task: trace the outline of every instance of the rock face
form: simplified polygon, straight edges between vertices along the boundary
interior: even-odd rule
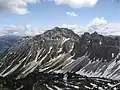
[[[102,78],[90,78],[75,74],[76,73],[68,73],[64,75],[64,74],[48,73],[39,73],[37,74],[33,73],[31,74],[30,74],[24,78],[23,79],[15,80],[4,78],[0,78],[0,81],[4,81],[6,83],[2,84],[4,85],[0,84],[0,90],[120,90],[120,81],[113,80]],[[7,86],[7,89],[2,87],[3,86]]]
[[[27,37],[18,42],[6,51],[0,56],[1,63],[0,68],[0,76],[3,77],[11,77],[16,79],[20,79],[25,77],[32,73],[39,72],[56,73],[60,73],[65,74],[69,72],[72,73],[76,73],[82,75],[84,75],[90,77],[102,77],[106,78],[115,79],[117,80],[120,79],[120,56],[119,49],[120,37],[103,36],[98,34],[97,32],[90,34],[86,32],[81,37],[76,34],[71,30],[66,28],[60,28],[56,27],[55,29],[49,30],[44,33],[43,34],[32,37]]]

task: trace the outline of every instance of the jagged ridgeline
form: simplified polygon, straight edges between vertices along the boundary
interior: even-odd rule
[[[10,78],[18,80],[23,79],[27,77],[32,74],[35,75],[35,73],[46,73],[53,73],[65,75],[67,73],[72,73],[89,77],[107,78],[115,80],[119,80],[120,78],[120,55],[119,51],[120,45],[120,37],[118,36],[106,36],[100,35],[96,32],[95,32],[91,34],[87,32],[80,36],[76,34],[71,30],[66,28],[62,28],[54,27],[56,28],[47,31],[40,35],[39,35],[32,37],[28,37],[24,38],[15,44],[10,48],[0,55],[0,75],[1,77]],[[56,90],[58,89],[54,89],[52,90]],[[65,90],[67,89],[62,89]]]

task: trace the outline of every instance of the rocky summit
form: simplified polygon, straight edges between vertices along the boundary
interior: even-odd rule
[[[76,34],[71,30],[66,28],[60,28],[56,27],[52,29],[47,31],[42,34],[36,36],[30,37],[26,37],[19,41],[10,48],[4,52],[0,55],[0,72],[1,80],[0,82],[5,82],[5,84],[1,84],[1,85],[5,85],[11,89],[12,90],[120,90],[119,84],[120,76],[120,38],[119,36],[106,36],[100,35],[96,32],[92,33],[91,34],[87,32],[80,36]]]

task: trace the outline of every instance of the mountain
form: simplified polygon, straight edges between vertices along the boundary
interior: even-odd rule
[[[10,47],[15,43],[23,37],[18,36],[8,35],[3,35],[5,36],[0,36],[0,52],[2,53],[3,52]]]
[[[99,87],[98,87],[96,88],[101,88],[101,87],[104,89],[95,89],[98,90],[105,90],[105,85],[106,87],[108,86],[107,90],[111,84],[112,82],[113,87],[120,84],[115,80],[120,80],[120,52],[119,54],[120,48],[119,49],[120,43],[120,37],[118,36],[106,36],[100,35],[96,32],[95,32],[91,34],[87,32],[80,36],[76,34],[71,30],[66,28],[60,28],[56,27],[52,29],[47,31],[42,34],[32,37],[26,37],[21,40],[13,45],[13,46],[6,51],[0,55],[1,64],[0,65],[0,76],[4,78],[9,78],[13,80],[21,80],[21,78],[24,82],[28,82],[25,80],[29,80],[28,86],[32,86],[35,80],[39,80],[38,83],[34,84],[35,85],[39,85],[41,80],[43,80],[42,82],[46,81],[47,79],[44,79],[48,77],[48,81],[49,79],[53,77],[53,79],[57,80],[57,76],[60,79],[59,84],[64,82],[66,85],[65,80],[69,79],[68,78],[69,73],[74,75],[70,77],[70,78],[74,77],[76,84],[82,80],[86,81],[84,83],[84,84],[93,83],[89,86],[85,86],[89,89],[91,85],[91,88],[96,87],[96,83]],[[103,81],[104,83],[104,88],[101,83],[100,86],[99,85],[99,81],[98,79],[100,79],[102,84]],[[28,90],[30,89],[23,87],[25,88],[20,90]],[[84,90],[87,90],[84,85]],[[69,80],[68,82],[67,84],[70,84]],[[115,81],[111,81],[110,79],[114,80]],[[108,81],[110,85],[106,85],[108,84]],[[100,78],[103,78],[102,81]],[[49,83],[47,82],[46,86]],[[55,90],[59,90],[57,89],[52,89]],[[63,90],[67,90],[65,89],[60,89]],[[92,78],[88,78],[88,77],[92,77]],[[92,79],[96,77],[94,80]],[[114,88],[118,88],[120,87],[116,87]],[[45,89],[43,90],[47,90],[49,89]],[[9,79],[8,82],[10,82]],[[51,76],[48,75],[53,75]],[[12,80],[11,83],[13,82]]]

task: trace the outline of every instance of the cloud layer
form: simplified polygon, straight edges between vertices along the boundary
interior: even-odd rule
[[[0,0],[0,10],[3,11],[8,11],[14,13],[20,14],[23,15],[29,12],[27,8],[28,3],[35,4],[40,1],[38,0]]]
[[[84,25],[74,25],[76,24],[72,25],[63,24],[61,27],[69,28],[73,30],[75,33],[79,34],[83,34],[84,32],[88,32],[92,33],[96,31],[100,34],[107,35],[119,35],[120,37],[120,23],[110,23],[102,17],[100,18],[97,17],[95,18],[86,25],[82,26]]]
[[[92,7],[96,4],[98,0],[53,0],[57,3],[56,4],[60,5],[61,4],[69,5],[70,7],[75,8],[88,7]]]
[[[52,29],[50,28],[35,28],[28,24],[26,25],[11,25],[0,29],[0,36],[9,35],[23,36],[32,36],[40,34],[49,29]]]
[[[120,35],[120,23],[110,23],[102,17],[100,18],[97,17],[95,18],[87,24],[85,25],[75,25],[77,24],[71,25],[66,24],[60,25],[55,25],[61,27],[68,28],[72,29],[75,33],[79,34],[83,34],[84,32],[88,32],[92,33],[96,31],[100,34],[107,35]],[[55,26],[48,27],[44,28],[35,28],[30,25],[11,25],[0,29],[0,36],[3,35],[12,35],[27,36],[32,36],[40,34],[47,30],[54,28]]]
[[[29,11],[27,7],[29,3],[31,4],[35,4],[40,2],[41,1],[45,1],[43,0],[0,0],[0,11],[8,11],[13,13],[17,13],[18,14],[23,15],[29,12]],[[48,1],[53,1],[58,5],[63,4],[68,5],[73,8],[89,7],[91,7],[95,5],[96,4],[98,0],[45,0]],[[73,12],[70,13],[68,12],[69,15],[75,16],[77,15]]]

